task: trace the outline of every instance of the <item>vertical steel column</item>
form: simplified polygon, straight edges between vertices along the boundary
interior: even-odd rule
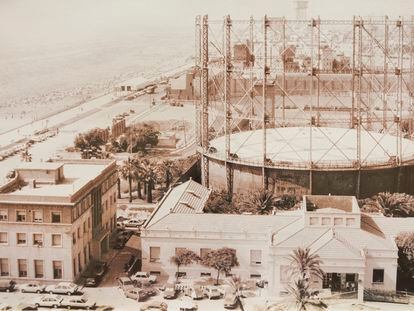
[[[414,48],[414,16],[411,16],[410,33],[410,52],[409,73],[409,86],[410,106],[410,112],[411,110],[410,116],[409,129],[410,137],[413,133],[413,121],[412,121],[414,117],[413,104],[414,104],[413,99],[414,91],[413,86],[414,80],[413,82],[414,74],[413,72],[414,68],[414,52],[413,54]]]
[[[249,127],[251,131],[253,128],[253,117],[255,112],[254,111],[254,76],[253,72],[254,62],[254,53],[253,51],[254,47],[253,43],[254,39],[254,21],[253,16],[250,17],[249,30],[249,52],[250,56],[249,65],[249,80],[250,86],[249,84],[250,94],[250,114]]]
[[[263,21],[263,75],[262,84],[262,110],[263,108],[262,115],[262,157],[263,155],[262,162],[262,185],[263,189],[267,189],[267,178],[266,174],[267,152],[267,148],[266,125],[268,121],[266,100],[267,90],[267,76],[269,73],[269,69],[267,65],[267,50],[268,46],[267,37],[267,33],[269,25],[268,19],[266,14]]]
[[[233,183],[231,163],[227,162],[231,159],[231,122],[232,118],[231,105],[231,74],[232,70],[231,51],[231,20],[229,15],[227,15],[224,20],[225,34],[225,53],[224,57],[225,75],[225,86],[224,90],[225,110],[225,155],[226,159],[225,163],[227,186],[227,191],[231,198],[233,190]]]
[[[320,125],[320,71],[321,51],[321,31],[320,29],[321,25],[320,18],[318,15],[317,26],[318,31],[317,34],[318,47],[317,56],[317,69],[316,73],[317,77],[317,104],[316,102],[317,107],[316,122],[316,126],[319,127]]]
[[[404,47],[403,49],[404,43],[404,34],[403,19],[401,18],[396,22],[396,26],[398,29],[399,38],[398,41],[398,68],[396,68],[395,73],[397,76],[397,117],[395,121],[397,121],[397,163],[399,166],[402,162],[402,141],[403,133],[401,127],[402,116],[403,102],[403,67]]]
[[[356,48],[356,25],[357,21],[355,16],[353,16],[353,24],[352,50],[352,71],[351,92],[351,110],[350,123],[350,127],[353,129],[355,126],[355,100],[356,94],[355,90],[356,86],[355,84],[356,68],[355,64],[356,62],[356,54],[355,56]]]
[[[387,129],[388,126],[387,121],[387,114],[388,106],[387,102],[388,92],[388,63],[389,41],[388,39],[389,35],[388,16],[385,16],[384,23],[384,66],[383,64],[384,69],[382,97],[383,105],[383,129]]]
[[[282,64],[283,62],[282,82],[282,126],[286,126],[286,116],[285,112],[286,102],[286,93],[287,95],[286,86],[286,61],[284,56],[283,56]],[[283,51],[283,55],[287,54],[286,53],[286,19],[284,16],[282,22]]]
[[[314,121],[313,112],[314,82],[313,78],[315,74],[314,61],[314,29],[316,25],[316,21],[312,18],[310,21],[310,54],[311,70],[309,78],[310,84],[309,88],[310,92],[309,95],[310,103],[309,114],[310,112],[309,129],[309,164],[308,162],[309,170],[309,189],[311,195],[313,192],[313,155],[312,151],[313,147],[313,127]]]
[[[208,36],[208,15],[203,15],[202,32],[202,38],[201,42],[202,48],[201,54],[202,68],[201,85],[202,83],[201,94],[202,118],[202,145],[203,149],[202,164],[202,178],[204,186],[209,187],[209,163],[207,155],[209,147],[209,93],[208,95],[209,90],[208,83],[209,85],[208,62],[209,59],[208,50],[209,41]]]
[[[197,14],[195,21],[195,79],[197,76],[199,81],[198,86],[194,85],[194,88],[198,87],[198,93],[200,97],[198,99],[195,95],[196,92],[193,92],[194,96],[195,110],[195,133],[196,145],[200,148],[202,139],[201,138],[201,93],[201,16]]]

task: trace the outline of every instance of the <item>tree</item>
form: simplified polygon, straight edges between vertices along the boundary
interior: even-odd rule
[[[227,191],[223,190],[221,191],[213,190],[208,199],[203,210],[206,213],[214,213],[219,214],[223,213],[230,214],[235,213],[235,210],[230,196]]]
[[[129,201],[131,204],[132,200],[132,179],[134,171],[133,165],[131,160],[129,157],[128,160],[124,160],[121,167],[120,168],[120,172],[121,176],[123,179],[128,181],[129,189]]]
[[[302,248],[296,248],[289,257],[290,261],[289,269],[292,277],[292,283],[288,285],[288,290],[295,300],[296,306],[298,311],[307,310],[308,306],[312,306],[324,309],[328,306],[321,301],[317,301],[311,298],[317,295],[319,291],[310,289],[310,282],[313,277],[315,277],[323,279],[324,273],[320,266],[322,262],[317,254],[311,254],[309,248],[304,249]]]
[[[262,214],[268,214],[276,207],[275,202],[276,198],[273,192],[265,189],[260,190],[249,193],[241,203],[243,207],[244,207],[248,210],[252,209],[255,213]]]
[[[132,162],[134,168],[133,172],[133,176],[136,182],[137,186],[137,195],[139,199],[142,199],[142,191],[141,193],[142,187],[142,183],[144,180],[144,171],[142,166],[142,162],[140,157],[135,156]]]
[[[409,232],[403,232],[398,235],[395,240],[398,247],[398,257],[397,280],[397,288],[401,290],[406,290],[413,291],[414,289],[414,231]]]
[[[235,249],[225,247],[220,249],[215,250],[211,250],[204,255],[201,259],[201,264],[207,267],[215,269],[217,272],[216,284],[218,286],[220,273],[229,273],[233,267],[240,266],[237,258]]]
[[[227,286],[228,284],[234,293],[235,293],[238,304],[240,307],[242,311],[244,311],[244,306],[241,298],[242,298],[241,290],[242,286],[242,282],[241,277],[237,276],[232,276],[232,277],[226,280]]]
[[[170,259],[171,263],[175,264],[177,267],[176,278],[178,282],[179,272],[179,270],[181,266],[186,266],[191,264],[200,260],[200,257],[194,252],[188,249],[182,249],[177,251],[176,255],[171,257]]]
[[[167,189],[169,188],[175,174],[176,174],[177,170],[177,166],[174,161],[170,160],[162,160],[158,165],[158,170],[164,177],[165,186]]]
[[[74,142],[75,147],[80,149],[82,150],[87,149],[91,149],[92,147],[99,148],[108,141],[105,139],[109,136],[106,129],[95,128],[90,130],[85,133],[81,133],[76,136]]]
[[[154,162],[147,159],[144,159],[141,163],[143,178],[144,181],[146,185],[146,189],[147,201],[148,203],[152,203],[153,198],[152,196],[152,192],[156,183],[158,179],[158,173],[156,164]]]
[[[414,216],[414,197],[411,195],[403,193],[397,193],[381,192],[371,198],[360,201],[361,210],[365,212],[382,212],[385,216],[394,217],[410,217]]]
[[[134,126],[127,129],[126,136],[128,140],[128,150],[124,150],[134,153],[138,151],[142,151],[145,152],[148,145],[155,146],[158,144],[158,137],[160,133],[154,129],[151,125],[144,123],[140,124],[137,124]]]

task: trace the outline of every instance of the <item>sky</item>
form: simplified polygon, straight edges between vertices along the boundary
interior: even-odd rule
[[[144,32],[187,33],[193,32],[194,18],[197,14],[209,14],[210,19],[217,19],[229,14],[238,19],[247,19],[252,15],[258,19],[265,14],[269,16],[285,16],[289,18],[294,18],[294,1],[288,0],[119,0],[0,0],[0,43],[4,46],[11,44],[23,45],[28,44],[46,44],[50,42],[89,40],[97,39],[103,36],[123,36],[140,31]],[[309,16],[318,16],[330,19],[351,19],[353,15],[369,15],[380,16],[386,14],[393,17],[403,14],[407,16],[414,15],[414,5],[412,0],[309,0]]]

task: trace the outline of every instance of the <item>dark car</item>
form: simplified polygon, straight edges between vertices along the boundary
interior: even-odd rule
[[[113,248],[116,249],[122,249],[124,248],[126,243],[123,241],[118,240],[114,245]]]
[[[108,270],[108,264],[106,262],[98,261],[95,265],[95,276],[100,279],[102,279],[104,275],[105,275]]]
[[[84,285],[86,287],[97,287],[99,283],[98,279],[95,277],[90,277],[86,278]]]
[[[0,291],[2,291],[9,292],[14,291],[16,283],[15,281],[11,280],[10,281],[4,280],[5,281],[0,281]]]

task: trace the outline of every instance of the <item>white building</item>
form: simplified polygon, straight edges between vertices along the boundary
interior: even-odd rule
[[[168,192],[145,225],[142,235],[142,256],[143,270],[162,275],[174,275],[177,269],[169,260],[180,248],[190,249],[201,256],[210,249],[229,247],[236,249],[240,266],[233,269],[231,273],[246,278],[258,277],[268,280],[270,289],[276,295],[284,291],[289,279],[287,273],[288,257],[296,247],[308,248],[320,256],[323,262],[322,267],[326,275],[324,280],[314,280],[313,285],[318,288],[325,288],[335,291],[358,289],[358,297],[362,300],[364,288],[395,290],[398,253],[394,238],[399,232],[414,230],[414,219],[405,219],[389,218],[378,215],[372,216],[361,213],[355,197],[343,196],[304,196],[303,204],[300,210],[289,212],[281,212],[274,215],[236,215],[203,213],[202,210],[210,191],[191,180]],[[197,264],[179,268],[186,276],[195,277],[213,275],[215,271]]]
[[[109,249],[109,235],[116,226],[116,195],[117,173],[115,161],[99,160],[75,160],[60,162],[24,163],[15,170],[16,177],[0,188],[0,278],[20,280],[59,281],[74,281],[80,274],[92,258],[99,259]]]

